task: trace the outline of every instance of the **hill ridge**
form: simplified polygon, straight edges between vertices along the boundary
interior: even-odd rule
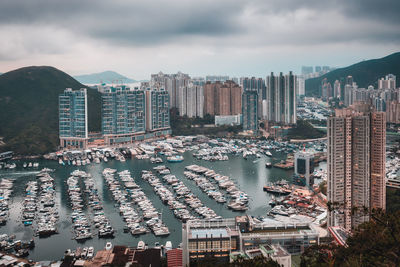
[[[0,77],[0,136],[4,137],[6,145],[0,147],[0,151],[8,150],[12,150],[18,154],[29,155],[46,153],[50,151],[54,151],[58,145],[58,96],[67,88],[78,89],[87,87],[83,85],[66,73],[54,67],[48,66],[28,66],[4,73]],[[88,104],[89,130],[94,131],[100,131],[101,114],[100,110],[101,104],[101,98],[100,93],[93,89],[88,88]]]
[[[309,79],[305,80],[306,96],[321,96],[321,82],[325,77],[332,85],[337,80],[342,81],[349,75],[353,76],[353,79],[359,87],[365,88],[372,84],[376,89],[378,80],[388,74],[393,74],[400,78],[400,52],[396,52],[380,58],[361,61],[346,67],[336,69],[321,76],[316,78]],[[400,86],[400,79],[397,79],[396,86]]]
[[[110,70],[105,71],[96,73],[80,75],[73,76],[76,80],[84,84],[95,84],[106,83],[110,84],[114,82],[113,81],[117,80],[121,80],[125,83],[132,83],[136,82],[136,81],[127,77],[116,72],[111,70]]]

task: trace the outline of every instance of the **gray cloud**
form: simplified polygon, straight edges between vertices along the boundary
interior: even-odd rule
[[[252,30],[251,26],[240,20],[247,8],[253,8],[256,15],[267,17],[272,16],[291,16],[298,10],[308,10],[316,13],[319,18],[311,18],[310,25],[323,22],[327,12],[336,11],[350,22],[355,20],[366,21],[372,20],[389,27],[400,26],[400,17],[397,12],[400,8],[400,1],[396,0],[333,0],[329,1],[319,0],[253,0],[245,1],[241,0],[195,1],[164,0],[150,1],[115,1],[101,0],[91,1],[69,0],[38,0],[34,1],[16,0],[3,0],[0,4],[0,23],[8,25],[15,24],[53,25],[76,33],[113,42],[136,45],[154,45],[177,41],[181,38],[192,37],[222,37],[235,35],[239,38]],[[342,37],[354,39],[361,35],[360,40],[365,40],[364,34],[368,36],[369,41],[380,38],[392,40],[399,40],[398,35],[383,28],[382,32],[369,32],[369,36],[363,32],[355,32],[351,35]],[[335,36],[340,39],[341,35],[333,30],[331,36],[327,41],[335,40]],[[268,24],[261,20],[259,24],[267,24],[263,32],[268,34]],[[276,37],[279,41],[280,36],[285,37],[285,32],[281,31]],[[325,21],[328,25],[334,25],[336,21]],[[318,32],[314,34],[315,40],[319,42]],[[313,41],[313,35],[309,35],[307,41]],[[349,24],[347,29],[351,30],[353,25]],[[332,20],[335,18],[326,17],[327,20]],[[330,34],[325,32],[323,36]],[[299,41],[298,37],[293,41]],[[359,31],[364,29],[355,28]]]
[[[0,60],[10,62],[14,60],[34,62],[51,58],[55,63],[62,55],[64,61],[69,63],[69,68],[74,68],[75,59],[85,58],[86,62],[96,62],[97,66],[103,57],[110,56],[118,64],[115,56],[138,57],[142,60],[141,65],[149,57],[157,62],[145,66],[149,69],[159,68],[160,62],[184,70],[183,67],[195,69],[194,64],[203,64],[203,69],[209,69],[211,60],[219,60],[223,63],[214,64],[231,68],[240,59],[244,68],[256,59],[260,66],[278,53],[314,53],[318,49],[323,52],[325,48],[339,48],[338,53],[353,53],[347,47],[357,47],[357,51],[371,51],[370,55],[375,54],[378,47],[385,53],[400,46],[400,17],[397,13],[400,9],[400,0],[142,0],[36,0],[32,1],[20,0],[0,0],[0,33],[4,38],[0,38]],[[131,62],[123,64],[131,66]]]
[[[35,1],[9,0],[0,3],[0,24],[25,24],[52,25],[90,36],[135,44],[144,44],[148,45],[155,44],[183,36],[223,36],[245,30],[235,21],[240,11],[240,5],[225,2],[221,3],[210,1],[148,1],[144,2],[132,1],[78,1],[74,0],[62,1],[53,1],[41,0]]]

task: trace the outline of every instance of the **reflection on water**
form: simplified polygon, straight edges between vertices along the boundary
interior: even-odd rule
[[[163,245],[168,240],[172,241],[174,247],[178,246],[181,241],[181,222],[175,218],[172,211],[162,203],[149,184],[141,179],[141,171],[152,169],[155,165],[146,160],[127,159],[127,162],[111,161],[106,163],[94,164],[79,167],[73,166],[60,166],[56,161],[39,161],[41,169],[45,167],[55,169],[52,175],[55,179],[56,189],[56,206],[59,210],[60,218],[58,224],[59,234],[46,238],[35,238],[36,246],[30,253],[29,258],[36,260],[55,259],[60,259],[67,248],[72,248],[88,246],[93,246],[95,250],[102,249],[108,241],[118,244],[123,244],[135,247],[140,239],[152,246],[157,240]],[[243,159],[242,156],[231,156],[228,161],[211,162],[196,160],[189,151],[184,154],[185,161],[181,163],[164,163],[171,169],[171,173],[175,175],[198,196],[205,205],[211,208],[219,215],[226,217],[232,217],[242,213],[234,212],[227,209],[226,204],[219,204],[202,192],[193,181],[187,179],[183,174],[185,166],[192,164],[197,164],[212,169],[218,173],[229,176],[250,197],[248,214],[256,216],[264,216],[269,208],[268,203],[271,197],[261,189],[266,183],[290,178],[293,171],[287,171],[274,168],[269,169],[265,168],[265,163],[272,160],[268,157]],[[120,171],[128,169],[138,184],[160,212],[162,212],[162,219],[168,227],[171,233],[168,237],[156,237],[151,233],[135,238],[131,234],[123,232],[124,223],[115,206],[111,194],[102,176],[102,170],[107,167],[116,169]],[[76,169],[83,170],[91,174],[95,181],[99,195],[103,201],[105,213],[110,220],[116,232],[115,237],[111,240],[94,238],[83,243],[79,243],[72,239],[70,210],[66,181],[70,173]],[[10,207],[10,217],[7,225],[0,228],[0,233],[15,234],[17,239],[28,240],[34,235],[32,227],[24,227],[21,221],[22,206],[25,186],[28,181],[36,179],[37,171],[23,169],[18,167],[13,170],[0,170],[0,177],[15,179],[14,190]],[[18,166],[22,166],[22,162],[17,162]],[[278,160],[285,155],[280,155]]]

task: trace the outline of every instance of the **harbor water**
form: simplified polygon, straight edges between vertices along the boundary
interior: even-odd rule
[[[162,203],[149,184],[141,178],[141,170],[150,170],[158,164],[152,164],[149,159],[140,160],[136,159],[127,159],[125,163],[115,160],[82,166],[62,166],[55,161],[41,160],[37,161],[40,165],[38,169],[22,168],[23,161],[16,162],[18,167],[12,170],[0,170],[0,178],[9,178],[15,180],[10,205],[10,215],[6,225],[0,227],[0,233],[15,234],[17,240],[24,240],[35,239],[36,247],[30,251],[29,259],[37,260],[61,259],[66,249],[74,249],[78,247],[86,247],[93,246],[95,250],[102,249],[109,240],[116,245],[136,246],[141,239],[152,247],[156,241],[165,246],[166,241],[171,241],[174,247],[178,246],[181,241],[182,232],[181,228],[182,224],[168,207]],[[164,165],[168,166],[173,174],[198,196],[205,205],[213,210],[219,215],[226,218],[244,214],[256,216],[265,216],[269,208],[268,202],[272,196],[263,191],[263,186],[269,182],[273,182],[283,179],[290,180],[294,170],[285,170],[274,168],[266,168],[264,163],[269,162],[273,159],[264,155],[259,158],[252,156],[246,159],[239,155],[229,155],[229,160],[212,162],[195,159],[189,151],[183,154],[185,161],[176,163],[167,163],[164,156]],[[133,236],[129,233],[122,232],[125,224],[120,215],[111,194],[102,175],[104,168],[112,168],[118,171],[129,170],[135,181],[152,202],[157,210],[162,213],[162,220],[168,227],[171,235],[163,237],[155,237],[153,233],[140,236]],[[72,212],[66,182],[71,172],[78,169],[85,171],[93,177],[106,214],[116,232],[113,238],[100,238],[96,236],[84,242],[80,243],[73,239],[71,216]],[[32,226],[24,226],[21,219],[22,213],[22,204],[25,194],[25,188],[28,181],[36,180],[36,174],[44,167],[56,170],[50,175],[55,179],[56,191],[56,206],[60,216],[57,224],[59,233],[45,238],[34,237],[34,231]],[[227,203],[221,205],[201,191],[194,182],[186,178],[183,173],[186,166],[195,164],[209,168],[220,174],[228,176],[237,184],[238,188],[250,196],[249,209],[245,212],[236,212],[228,209]],[[274,154],[274,163],[282,159],[285,155]],[[318,168],[326,168],[324,161]],[[86,207],[84,212],[90,212]]]

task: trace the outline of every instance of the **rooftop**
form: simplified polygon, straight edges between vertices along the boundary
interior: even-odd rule
[[[192,237],[204,238],[213,236],[214,237],[229,237],[228,233],[226,229],[227,228],[220,228],[218,229],[192,229],[191,234]]]

